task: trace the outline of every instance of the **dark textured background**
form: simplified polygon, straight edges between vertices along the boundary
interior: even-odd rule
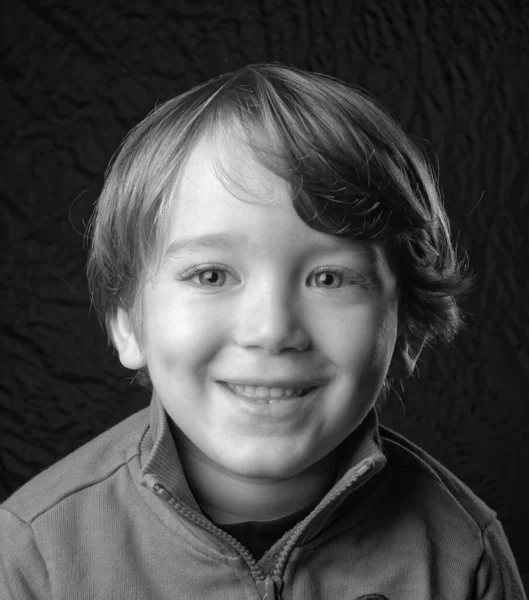
[[[447,465],[499,513],[523,574],[529,574],[527,491],[529,422],[527,392],[529,368],[528,249],[529,3],[504,0],[394,0],[333,1],[329,0],[161,1],[2,0],[0,139],[1,149],[1,258],[0,501],[34,474],[149,402],[145,391],[130,384],[130,373],[121,368],[89,308],[85,273],[86,251],[83,234],[101,185],[104,169],[125,133],[156,104],[197,83],[250,62],[277,60],[356,82],[374,92],[416,140],[426,140],[438,168],[452,227],[478,276],[476,289],[468,303],[468,328],[450,349],[426,352],[420,363],[420,377],[405,384],[404,411],[396,398],[388,404],[382,421],[402,432]]]

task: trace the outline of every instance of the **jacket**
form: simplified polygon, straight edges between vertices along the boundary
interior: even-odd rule
[[[199,508],[186,481],[164,409],[154,398],[150,406],[125,420],[31,480],[0,506],[0,599],[5,600],[261,600],[324,600],[524,600],[525,596],[513,556],[496,514],[443,466],[404,438],[379,425],[374,410],[345,443],[344,457],[335,484],[309,515],[288,531],[257,562],[243,545],[207,519]]]

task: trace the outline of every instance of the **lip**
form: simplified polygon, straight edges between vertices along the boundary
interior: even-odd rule
[[[258,417],[263,420],[270,420],[274,422],[281,421],[285,421],[298,420],[306,411],[310,411],[316,397],[322,389],[322,386],[315,386],[311,381],[309,386],[305,384],[299,385],[292,385],[290,381],[287,386],[284,382],[276,387],[309,387],[312,388],[308,393],[302,396],[293,396],[279,399],[271,402],[255,399],[240,395],[233,391],[224,380],[215,382],[222,391],[224,396],[229,402],[229,406],[238,413],[247,415],[252,418]],[[241,385],[254,385],[249,383]]]
[[[316,379],[303,379],[281,380],[277,379],[273,380],[267,380],[256,378],[254,379],[242,378],[240,379],[218,380],[218,383],[223,384],[260,387],[259,386],[271,388],[305,388],[320,387],[326,383],[326,380]]]

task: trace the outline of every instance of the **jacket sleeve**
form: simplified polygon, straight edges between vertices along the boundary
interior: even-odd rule
[[[498,519],[496,517],[483,532],[483,551],[476,577],[476,600],[527,600],[519,572],[516,566],[516,562],[503,529]]]
[[[31,526],[7,510],[0,508],[0,599],[5,600],[51,600],[51,593],[47,569],[43,557],[38,548]]]

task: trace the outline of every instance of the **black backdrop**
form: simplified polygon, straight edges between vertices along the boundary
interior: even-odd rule
[[[419,366],[420,377],[405,383],[404,410],[395,398],[388,403],[381,420],[411,438],[444,463],[499,513],[523,574],[529,574],[527,494],[529,418],[526,392],[529,369],[528,253],[527,249],[529,177],[528,145],[529,3],[504,0],[314,0],[171,0],[86,1],[78,0],[6,0],[2,3],[1,68],[1,260],[0,501],[42,469],[149,402],[146,392],[130,382],[131,374],[122,369],[89,307],[85,277],[86,245],[83,234],[101,185],[104,169],[125,133],[158,103],[203,80],[251,62],[277,60],[303,68],[327,73],[366,87],[382,101],[415,139],[426,141],[438,169],[453,230],[478,275],[477,286],[465,308],[469,311],[468,328],[451,348],[425,352]]]

